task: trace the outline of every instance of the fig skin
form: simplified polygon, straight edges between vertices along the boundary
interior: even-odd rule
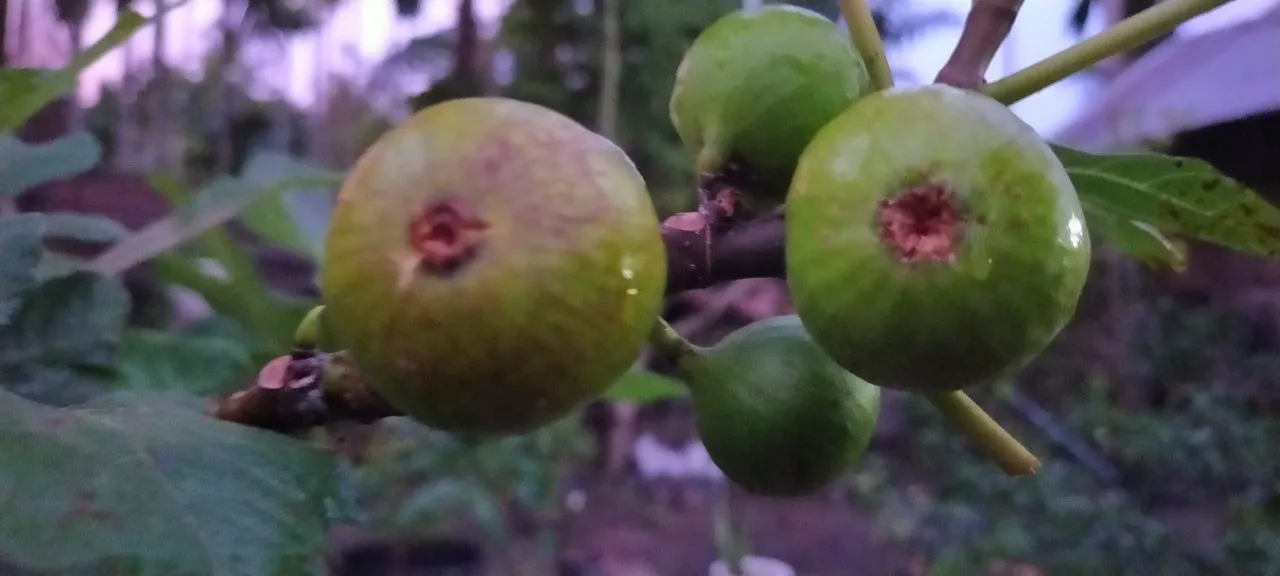
[[[877,385],[917,392],[948,391],[991,382],[1018,370],[1043,350],[1073,315],[1090,266],[1091,246],[1080,202],[1063,166],[1038,134],[1006,107],[979,93],[939,85],[876,93],[861,100],[822,129],[801,157],[787,200],[786,237],[787,278],[798,313],[817,342],[843,367]],[[911,206],[880,212],[908,189],[917,200],[928,200],[929,192],[950,191],[953,222],[943,222],[942,213],[915,212],[912,222],[894,222],[898,234],[915,233],[892,241],[882,239],[890,215],[902,216]],[[913,248],[916,261],[906,262],[901,247]]]
[[[551,423],[608,388],[636,359],[659,312],[666,284],[666,258],[658,218],[641,175],[621,149],[567,117],[535,104],[497,97],[454,99],[423,109],[404,124],[385,134],[360,157],[341,189],[329,229],[321,275],[326,330],[349,353],[374,390],[395,407],[425,425],[451,432],[500,436],[527,432]]]
[[[797,315],[786,315],[756,321],[732,333],[713,346],[683,358],[677,365],[677,372],[690,388],[698,434],[714,463],[733,481],[754,494],[784,497],[805,495],[830,484],[857,463],[869,444],[880,412],[880,389],[843,370],[811,339]]]
[[[686,52],[679,67],[669,105],[670,119],[684,145],[695,157],[696,169],[705,177],[723,177],[757,208],[764,209],[782,203],[798,158],[815,132],[855,101],[872,90],[865,63],[834,22],[814,11],[787,5],[767,5],[757,9],[737,11],[720,18],[700,34]]]

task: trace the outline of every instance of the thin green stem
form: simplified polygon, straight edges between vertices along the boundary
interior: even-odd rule
[[[1172,31],[1185,21],[1227,3],[1232,0],[1165,0],[1133,16],[1119,22],[1100,33],[1007,77],[986,86],[983,91],[992,98],[1007,105],[1013,104],[1105,59],[1131,50]]]
[[[886,55],[883,41],[877,28],[866,0],[839,0],[839,7],[848,27],[854,47],[865,62],[873,86],[877,91],[893,87],[894,80]]]
[[[684,338],[677,332],[663,319],[659,317],[655,321],[648,338],[650,344],[667,360],[676,363],[682,358],[697,353],[697,347]]]
[[[927,393],[926,397],[937,409],[965,434],[967,438],[996,462],[1006,474],[1013,476],[1034,475],[1040,466],[1040,462],[1029,450],[992,418],[965,393],[958,391]]]

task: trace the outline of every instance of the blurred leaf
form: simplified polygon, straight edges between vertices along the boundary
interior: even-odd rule
[[[333,186],[318,186],[307,190],[299,185],[298,189],[277,190],[260,198],[242,212],[238,218],[254,232],[270,242],[303,255],[318,259],[321,254],[324,228],[327,224],[328,210],[310,214],[300,213],[298,204],[303,204],[303,210],[310,208],[312,198],[322,200],[321,207],[330,205],[329,196]],[[251,186],[268,186],[272,183],[284,179],[309,180],[339,184],[344,176],[340,173],[318,167],[288,155],[272,151],[262,151],[249,158],[240,178]],[[304,222],[303,217],[309,217],[310,222]]]
[[[278,180],[265,186],[256,186],[232,177],[219,178],[193,196],[189,202],[180,206],[169,216],[154,223],[124,239],[95,259],[93,268],[105,274],[116,274],[181,245],[207,231],[224,224],[261,197],[281,193],[289,189],[339,185],[342,179],[337,174],[299,176]]]
[[[0,198],[14,196],[40,185],[72,177],[90,170],[102,161],[102,150],[97,138],[87,131],[78,131],[42,144],[28,144],[10,136],[0,135]]]
[[[1083,203],[1098,212],[1104,212],[1118,218],[1147,223],[1165,233],[1185,236],[1244,252],[1270,257],[1280,256],[1280,210],[1243,185],[1219,172],[1204,160],[1155,154],[1096,156],[1054,144],[1053,149],[1065,166]]]
[[[1184,246],[1164,236],[1159,230],[1148,224],[1115,216],[1090,205],[1085,208],[1086,219],[1090,230],[1097,233],[1114,244],[1128,255],[1149,266],[1166,266],[1178,272],[1185,270],[1186,263]]]
[[[227,338],[193,335],[168,331],[135,329],[125,333],[120,349],[120,359],[115,380],[116,386],[140,390],[180,390],[199,395],[211,395],[226,392],[243,387],[252,377],[255,371],[249,351],[244,344]]]
[[[0,109],[0,133],[14,131],[51,102],[65,94],[74,90],[79,74],[118,46],[122,45],[147,23],[147,19],[130,10],[119,12],[116,24],[100,39],[75,57],[67,67],[52,72],[40,72],[22,69],[14,70],[0,68],[0,102],[5,103]],[[189,0],[180,0],[170,5],[175,7]]]
[[[212,228],[197,234],[183,252],[158,255],[153,261],[153,269],[158,279],[180,285],[196,292],[218,313],[232,318],[251,333],[273,342],[273,348],[287,346],[302,312],[296,310],[306,304],[287,302],[272,291],[262,276],[252,255],[246,247],[234,241],[224,229]],[[181,205],[187,214],[198,214],[202,203],[210,202],[199,194],[193,195],[184,184],[163,174],[152,174],[148,180],[174,204]],[[235,190],[253,190],[254,186],[246,184],[241,179],[233,179],[238,183]],[[206,270],[211,262],[221,270],[216,276]]]
[[[51,212],[42,214],[45,224],[44,236],[71,239],[88,242],[103,243],[108,243],[116,241],[128,235],[129,231],[124,225],[117,221],[101,215],[64,212]]]
[[[7,326],[20,306],[24,295],[37,284],[36,270],[40,263],[43,250],[42,245],[43,220],[36,215],[21,214],[16,216],[0,218],[0,328]]]
[[[118,280],[85,272],[77,272],[46,282],[30,292],[10,325],[0,329],[0,387],[45,403],[62,405],[82,401],[98,392],[115,363],[117,348],[126,322],[130,304],[128,292]]]
[[[603,395],[604,399],[642,403],[653,402],[666,399],[688,397],[688,391],[682,382],[649,371],[634,369],[625,374]]]
[[[5,512],[0,518],[0,556],[22,568],[69,574],[99,570],[126,574],[118,567],[127,562],[131,574],[172,574],[241,576],[323,574],[323,554],[326,541],[326,505],[338,490],[333,457],[296,439],[208,418],[202,411],[202,402],[167,394],[116,393],[78,407],[58,409],[37,404],[0,391],[0,486],[4,486]]]

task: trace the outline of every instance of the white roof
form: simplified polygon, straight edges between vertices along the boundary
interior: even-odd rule
[[[1078,118],[1051,138],[1055,142],[1087,150],[1118,151],[1140,149],[1145,143],[1163,141],[1178,133],[1259,113],[1280,110],[1280,7],[1257,18],[1192,37],[1174,37],[1161,44],[1134,62],[1097,93]]]

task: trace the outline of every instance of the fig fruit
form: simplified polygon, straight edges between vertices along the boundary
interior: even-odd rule
[[[811,338],[796,315],[787,315],[756,321],[728,335],[714,346],[684,355],[677,363],[677,373],[690,389],[698,433],[711,459],[730,479],[752,493],[771,496],[797,496],[813,492],[833,482],[858,461],[869,444],[880,410],[880,389],[839,368]]]
[[[534,104],[494,96],[451,100],[425,108],[402,125],[381,136],[357,161],[340,190],[327,235],[321,275],[325,328],[388,403],[428,426],[452,432],[495,435],[523,433],[544,426],[602,392],[629,368],[646,343],[646,337],[659,312],[666,284],[666,258],[657,214],[639,171],[619,147],[565,116]]]
[[[1065,169],[1036,131],[1003,105],[979,93],[936,85],[918,88],[886,91],[866,96],[822,129],[802,155],[787,198],[786,253],[788,283],[799,315],[817,342],[844,368],[879,385],[911,391],[948,391],[992,381],[1021,368],[1050,342],[1073,315],[1088,272],[1091,248],[1081,205]]]
[[[758,8],[740,10],[718,19],[695,39],[679,65],[669,105],[670,118],[682,142],[695,156],[696,168],[704,178],[723,178],[749,202],[762,209],[783,202],[797,161],[810,139],[825,124],[872,89],[865,63],[833,21],[816,12],[788,5],[769,5]]]

